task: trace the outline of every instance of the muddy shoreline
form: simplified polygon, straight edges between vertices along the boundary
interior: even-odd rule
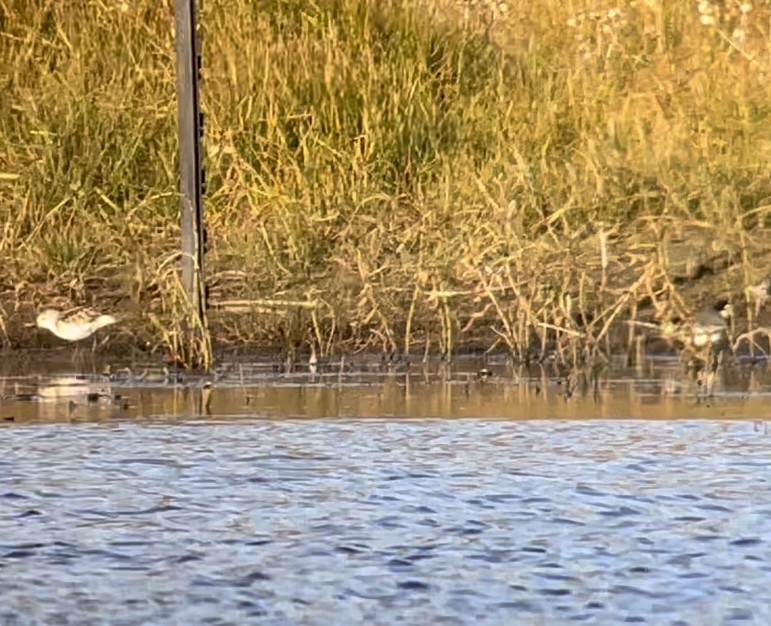
[[[642,329],[630,333],[629,319],[657,322],[677,316],[684,318],[721,297],[734,306],[733,335],[771,327],[771,307],[767,302],[756,318],[749,284],[763,276],[758,270],[748,278],[739,253],[714,248],[710,229],[697,229],[660,247],[667,264],[663,267],[652,252],[629,263],[631,248],[641,246],[639,235],[611,242],[609,263],[603,271],[597,252],[598,234],[587,235],[581,245],[584,255],[583,266],[574,265],[569,281],[550,293],[544,293],[544,278],[564,275],[569,249],[539,270],[539,275],[518,281],[502,277],[511,265],[499,265],[498,289],[491,287],[493,280],[483,273],[476,281],[468,277],[453,290],[403,290],[413,299],[394,300],[387,314],[381,307],[379,317],[364,325],[349,314],[356,291],[324,294],[330,278],[319,280],[314,306],[284,297],[285,307],[279,299],[243,300],[235,311],[219,305],[246,293],[237,286],[227,290],[215,281],[208,315],[213,347],[217,360],[252,354],[280,361],[301,361],[313,352],[320,358],[343,354],[374,353],[388,356],[408,353],[419,359],[421,355],[457,355],[488,352],[509,354],[517,362],[539,362],[559,352],[560,359],[624,355],[634,348],[636,335],[649,355],[672,353],[672,343],[656,340],[656,333]],[[62,289],[55,283],[6,292],[2,297],[2,345],[7,354],[25,350],[66,349],[66,343],[34,325],[36,314],[45,305],[63,309],[84,303],[118,316],[119,324],[97,334],[98,352],[120,359],[146,356],[173,362],[173,334],[181,322],[150,292],[128,299],[113,287],[94,285],[77,300],[61,296]],[[757,231],[752,263],[771,268],[771,231]],[[644,285],[636,276],[641,271],[653,275]],[[91,339],[80,343],[86,351],[94,347]],[[758,336],[761,348],[767,349],[767,337]],[[572,285],[578,283],[583,295]]]

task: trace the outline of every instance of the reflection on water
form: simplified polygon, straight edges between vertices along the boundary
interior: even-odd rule
[[[650,363],[645,370],[629,371],[619,368],[600,371],[597,375],[546,368],[513,370],[504,363],[481,363],[470,360],[450,368],[440,361],[432,367],[395,371],[375,367],[344,371],[332,368],[326,373],[278,373],[271,363],[225,365],[211,376],[204,377],[146,367],[115,369],[109,374],[73,374],[60,371],[0,377],[0,415],[4,421],[22,422],[26,420],[64,421],[113,418],[144,419],[159,417],[262,417],[266,418],[381,417],[470,417],[524,419],[554,418],[581,419],[610,417],[663,419],[682,418],[762,418],[771,414],[771,373],[765,365],[746,364],[730,368],[717,377],[707,392],[703,385],[686,375],[673,363]]]
[[[770,624],[771,512],[769,434],[749,421],[617,421],[372,420],[132,422],[21,425],[3,430],[0,453],[0,623],[7,624],[475,624],[649,623],[654,624]]]
[[[0,379],[0,573],[0,623],[5,624],[477,624],[647,623],[656,624],[771,624],[771,448],[765,420],[771,413],[771,381],[765,367],[741,366],[724,373],[710,395],[666,363],[633,373],[617,370],[594,378],[550,370],[512,371],[503,362],[463,367],[402,371],[364,367],[317,374],[281,374],[270,364],[230,364],[208,378],[146,368],[114,369],[111,375],[68,373],[67,367],[32,367]]]

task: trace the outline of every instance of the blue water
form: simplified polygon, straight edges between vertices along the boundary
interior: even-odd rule
[[[601,420],[588,421],[402,420],[350,420],[302,421],[169,421],[17,425],[0,429],[0,622],[4,624],[471,624],[771,624],[771,445],[764,422]]]

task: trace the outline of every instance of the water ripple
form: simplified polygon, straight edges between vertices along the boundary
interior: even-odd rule
[[[407,422],[343,420],[328,422],[262,422],[231,424],[132,424],[17,427],[3,432],[0,483],[0,624],[69,623],[56,616],[78,615],[78,623],[163,624],[195,623],[348,624],[654,623],[659,624],[771,624],[771,492],[768,488],[771,457],[767,435],[742,422],[541,421],[523,422],[468,420]]]

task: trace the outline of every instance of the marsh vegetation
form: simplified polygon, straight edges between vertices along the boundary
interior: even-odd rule
[[[217,346],[311,348],[322,355],[341,350],[427,351],[445,353],[466,346],[508,350],[522,360],[552,345],[568,360],[606,352],[628,340],[628,318],[685,315],[716,295],[731,298],[738,312],[755,317],[746,289],[769,271],[771,116],[771,6],[724,2],[509,1],[472,3],[418,0],[206,1],[202,10],[208,248],[206,274],[210,289],[211,331]],[[0,175],[2,330],[5,345],[22,347],[42,340],[24,327],[41,305],[96,304],[121,316],[130,341],[162,350],[173,344],[183,300],[176,275],[179,242],[173,2],[9,0],[0,7]]]

